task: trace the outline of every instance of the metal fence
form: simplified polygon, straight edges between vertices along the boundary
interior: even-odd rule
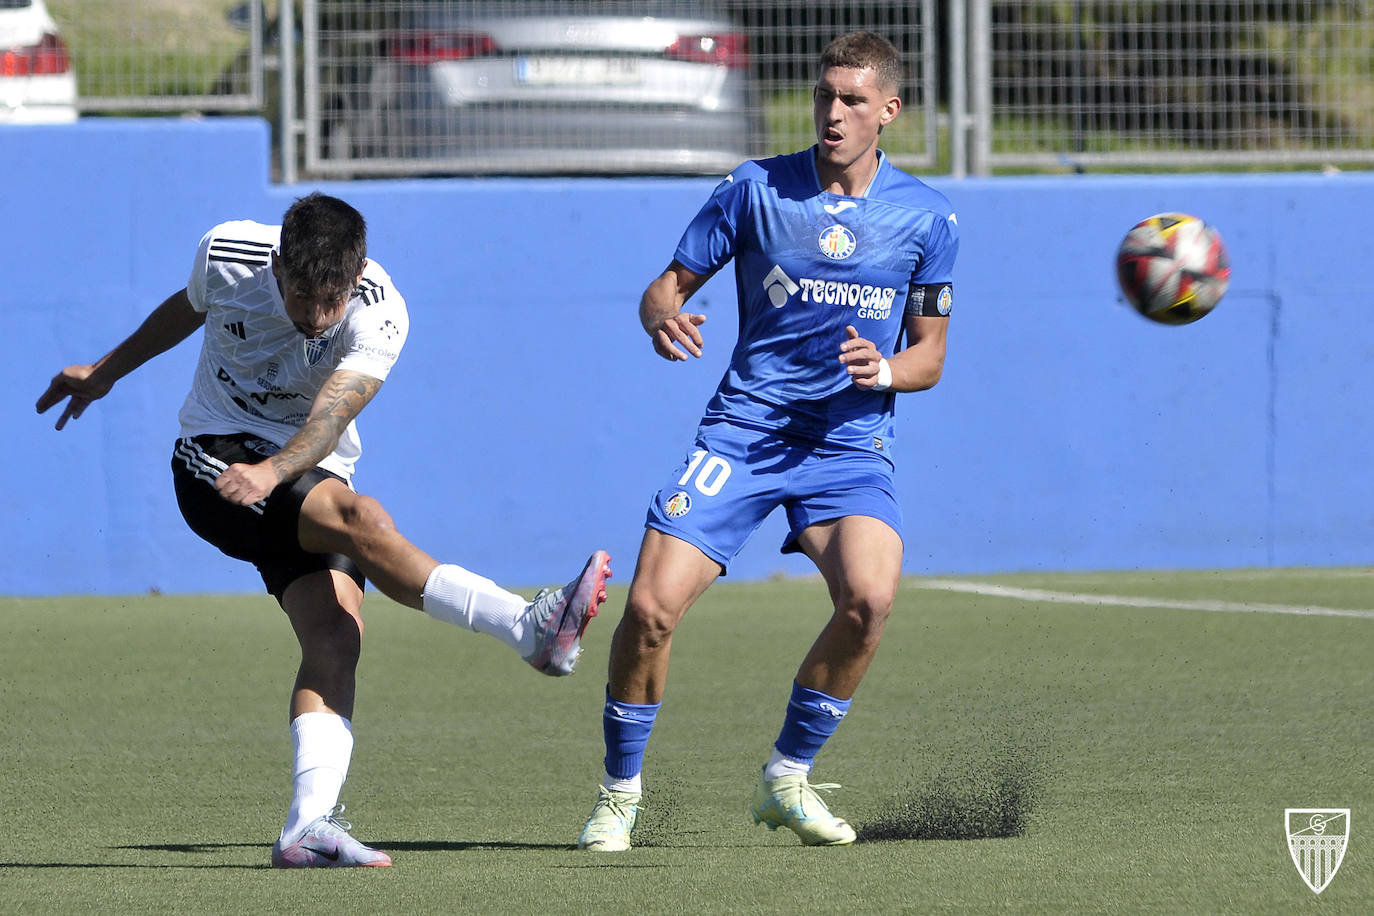
[[[278,125],[279,173],[283,178],[450,174],[716,174],[747,157],[795,150],[813,141],[809,93],[821,47],[841,31],[870,27],[894,40],[908,63],[903,114],[882,141],[892,158],[911,170],[985,174],[997,171],[1362,165],[1374,158],[1374,0],[815,0],[783,4],[752,0],[296,0],[46,0],[70,47],[83,112],[258,111]]]
[[[814,142],[809,91],[820,51],[835,34],[853,28],[874,28],[889,37],[912,63],[904,110],[887,141],[893,158],[912,168],[934,167],[937,123],[935,1],[791,4],[678,0],[467,2],[463,0],[305,0],[303,7],[304,168],[312,175],[448,173],[719,173],[752,156],[799,149]]]
[[[1171,167],[1366,163],[1374,160],[1374,6],[1366,0],[1308,0],[1301,2],[1162,0],[1105,0],[1049,3],[976,0],[972,10],[972,71],[973,171],[1036,167]]]

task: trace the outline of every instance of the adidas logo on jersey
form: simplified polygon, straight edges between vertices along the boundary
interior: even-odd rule
[[[226,331],[242,340],[246,340],[246,333],[244,324],[241,320],[223,325]]]
[[[880,320],[890,317],[897,290],[891,287],[880,287],[864,284],[803,278],[795,282],[776,264],[764,278],[762,284],[775,308],[781,308],[791,296],[801,293],[801,301],[856,308],[856,317]]]
[[[385,296],[384,288],[376,282],[370,279],[364,278],[354,291],[354,295],[362,299],[365,305],[376,304],[384,300]]]
[[[208,248],[208,261],[234,263],[254,267],[266,267],[270,262],[270,256],[274,248],[273,244],[268,242],[239,239],[223,239],[217,238],[212,240]]]

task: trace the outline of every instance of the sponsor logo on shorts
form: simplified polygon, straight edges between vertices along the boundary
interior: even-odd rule
[[[671,518],[680,518],[688,514],[691,508],[691,497],[684,491],[678,491],[668,498],[664,505],[664,513]]]
[[[839,225],[834,225],[822,231],[818,240],[820,251],[828,258],[834,260],[844,260],[851,256],[856,248],[856,239],[852,232],[846,227]]]
[[[246,449],[260,455],[269,457],[277,453],[280,449],[275,443],[265,440],[257,438],[251,438],[244,440],[243,444]]]

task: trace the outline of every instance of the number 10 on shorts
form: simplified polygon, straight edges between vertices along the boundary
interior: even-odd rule
[[[677,482],[679,486],[685,485],[695,477],[693,484],[702,495],[713,496],[719,493],[731,474],[730,464],[725,460],[717,456],[708,456],[706,449],[699,449],[693,452],[685,472]]]

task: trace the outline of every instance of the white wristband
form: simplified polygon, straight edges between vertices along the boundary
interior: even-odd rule
[[[891,368],[887,359],[881,358],[879,364],[877,375],[877,380],[872,389],[876,391],[886,391],[890,389],[892,384],[893,378]]]

